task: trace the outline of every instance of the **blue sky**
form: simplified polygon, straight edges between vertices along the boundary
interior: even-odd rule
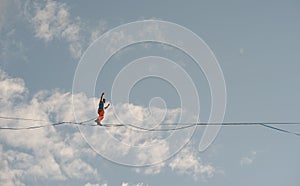
[[[123,24],[151,19],[171,22],[183,26],[198,35],[209,47],[216,57],[223,73],[226,84],[227,102],[224,120],[228,122],[291,121],[299,121],[300,99],[299,76],[300,62],[299,32],[300,4],[296,0],[280,1],[136,1],[58,1],[50,0],[40,1],[0,0],[0,102],[1,106],[0,115],[42,119],[50,122],[74,120],[73,110],[75,107],[77,120],[83,120],[96,116],[97,100],[102,91],[106,91],[106,98],[112,103],[112,107],[107,110],[105,122],[119,122],[114,113],[118,113],[124,122],[137,123],[142,126],[154,127],[150,125],[164,114],[162,122],[177,122],[180,114],[178,109],[185,94],[177,87],[157,77],[150,77],[141,80],[132,88],[127,103],[119,102],[112,99],[112,84],[115,79],[128,64],[137,59],[147,56],[159,56],[172,60],[189,74],[199,95],[201,121],[207,121],[211,110],[211,94],[209,84],[204,72],[195,65],[190,57],[178,49],[158,43],[137,44],[126,48],[114,55],[104,66],[96,80],[94,95],[74,91],[73,82],[81,58],[92,42],[108,31]],[[137,167],[121,165],[125,162],[136,164],[151,163],[165,159],[172,150],[172,144],[177,142],[167,140],[173,133],[142,133],[125,128],[104,130],[100,128],[86,127],[62,126],[26,131],[0,131],[0,185],[130,185],[267,185],[277,186],[286,185],[295,186],[300,184],[299,173],[300,138],[258,126],[222,127],[215,140],[204,153],[197,150],[204,128],[200,126],[191,138],[192,140],[178,153],[167,160],[153,166]],[[111,135],[124,144],[140,146],[153,145],[150,149],[136,151],[107,139]],[[14,126],[19,127],[39,124],[26,121],[13,121],[1,120],[1,126]],[[163,62],[159,60],[146,67],[155,71],[155,64],[159,67]],[[279,126],[292,131],[300,131],[299,126]],[[186,109],[186,115],[193,119],[193,110]],[[189,136],[193,131],[189,130],[182,134]],[[152,29],[154,36],[160,30]],[[116,43],[123,41],[116,36]],[[178,71],[170,69],[169,75],[173,73]],[[152,112],[149,118],[149,105]]]

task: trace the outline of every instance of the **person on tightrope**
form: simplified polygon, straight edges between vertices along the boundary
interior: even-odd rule
[[[99,102],[98,113],[98,117],[95,121],[98,125],[102,125],[101,123],[104,118],[104,112],[105,114],[104,110],[106,110],[110,105],[111,104],[106,104],[108,105],[104,107],[105,102],[106,100],[104,98],[104,91],[101,95],[100,101]]]

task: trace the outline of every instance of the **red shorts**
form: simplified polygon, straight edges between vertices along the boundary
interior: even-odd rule
[[[102,121],[104,118],[104,110],[99,108],[98,111],[98,116],[99,114],[98,119],[100,121]]]

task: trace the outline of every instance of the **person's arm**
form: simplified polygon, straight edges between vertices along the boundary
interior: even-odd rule
[[[99,103],[103,101],[104,93],[104,91],[101,95],[101,97]]]
[[[104,108],[106,109],[111,105],[109,104]]]

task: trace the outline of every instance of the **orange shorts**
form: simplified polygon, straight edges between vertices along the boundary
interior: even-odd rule
[[[98,109],[98,113],[99,117],[98,115],[98,120],[101,121],[104,119],[104,110],[102,109]]]

